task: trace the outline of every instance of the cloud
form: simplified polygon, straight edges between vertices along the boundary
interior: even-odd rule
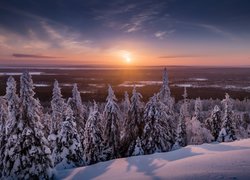
[[[41,58],[48,59],[59,58],[63,58],[61,57],[49,56],[43,55],[39,55],[29,54],[25,54],[13,53],[12,56],[18,58]]]
[[[159,15],[164,12],[163,11],[165,7],[166,2],[162,2],[156,3],[153,1],[144,0],[146,1],[137,1],[136,3],[130,4],[126,4],[126,1],[117,1],[120,3],[115,3],[109,4],[104,8],[106,9],[100,9],[94,10],[94,14],[96,15],[95,20],[102,21],[103,25],[114,29],[117,30],[127,33],[137,32],[141,30],[145,30],[148,24],[152,23],[155,19],[159,19]]]
[[[175,29],[170,29],[172,30],[164,31],[159,31],[154,34],[155,37],[159,39],[165,39],[163,38],[169,36],[169,35],[174,33],[175,31]]]
[[[163,59],[167,59],[182,58],[190,58],[201,57],[205,57],[208,55],[190,55],[186,54],[188,55],[173,55],[159,56],[158,58]]]

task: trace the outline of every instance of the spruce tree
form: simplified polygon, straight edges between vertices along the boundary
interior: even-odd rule
[[[52,170],[53,164],[50,156],[51,152],[48,147],[48,143],[46,140],[42,131],[41,119],[40,118],[42,114],[41,106],[38,100],[34,98],[35,93],[33,90],[33,82],[28,72],[24,72],[21,76],[20,81],[20,116],[14,121],[16,122],[10,122],[7,133],[7,140],[4,160],[3,165],[4,163],[3,173],[4,171],[4,178],[9,179],[50,179],[52,176]],[[9,119],[11,121],[14,119]]]
[[[216,104],[212,112],[211,113],[210,117],[205,121],[205,126],[206,124],[207,129],[209,129],[213,136],[214,136],[214,137],[216,141],[219,135],[219,133],[221,129],[222,122],[221,115],[221,111],[220,109]]]
[[[133,156],[143,155],[144,153],[143,149],[142,148],[141,139],[138,137],[137,136],[136,143],[134,149],[132,153],[132,157]]]
[[[7,139],[6,134],[7,134],[6,130],[6,126],[8,118],[8,111],[6,101],[4,98],[0,97],[0,170],[1,168],[0,175],[0,179],[2,176],[3,164],[5,148],[6,143]]]
[[[144,151],[145,154],[151,154],[157,152],[165,152],[170,150],[172,146],[174,141],[173,136],[171,132],[171,128],[170,123],[169,121],[171,117],[166,113],[166,107],[159,99],[157,95],[154,95],[146,105],[145,107],[144,114],[144,119],[145,125],[142,137],[142,147]]]
[[[73,112],[69,106],[68,106],[66,110],[60,130],[56,140],[56,146],[54,149],[53,153],[53,157],[56,169],[65,169],[69,168],[78,167],[84,165],[83,156],[83,151],[82,146],[80,142],[80,138],[78,133],[77,130],[75,120],[74,122]]]
[[[99,113],[97,104],[94,101],[94,104],[90,111],[90,113],[88,119],[86,123],[84,135],[84,157],[86,164],[93,164],[103,160],[104,159],[102,155],[103,145],[103,138],[102,136],[103,132],[101,124],[102,118],[101,114]]]
[[[55,80],[52,95],[51,106],[52,112],[51,117],[52,115],[52,121],[51,125],[52,125],[50,134],[48,140],[49,138],[50,144],[51,142],[51,147],[52,149],[56,146],[55,141],[58,134],[61,128],[62,121],[63,119],[64,113],[66,110],[66,105],[65,101],[62,97],[61,90],[59,86],[59,84],[57,80]]]
[[[188,95],[187,92],[186,87],[184,87],[183,102],[180,108],[179,120],[176,133],[175,143],[173,147],[171,148],[174,150],[178,149],[187,145],[187,140],[186,125],[186,121],[189,120],[188,104],[188,100],[187,99]]]
[[[103,114],[104,120],[104,125],[105,123],[104,130],[104,136],[103,136],[105,144],[104,143],[105,148],[104,152],[106,157],[106,160],[114,159],[115,158],[120,157],[120,151],[119,153],[120,143],[120,132],[119,128],[120,114],[120,110],[116,102],[117,100],[115,96],[114,92],[111,87],[112,86],[109,86],[108,91],[108,95],[106,100],[107,102],[105,106]]]
[[[87,111],[85,106],[83,105],[81,96],[76,83],[73,85],[72,94],[72,98],[69,98],[68,103],[73,111],[73,115],[75,120],[77,129],[79,134],[81,143],[83,143],[84,137],[84,133],[85,125],[87,117]]]
[[[237,139],[236,135],[235,131],[236,133],[235,123],[233,118],[234,116],[233,108],[233,104],[232,100],[228,94],[226,92],[225,99],[222,100],[222,103],[224,107],[224,115],[222,119],[222,127],[219,134],[218,141],[222,142],[226,141],[225,142],[233,141]]]
[[[129,99],[129,95],[126,90],[124,94],[124,99],[122,103],[122,107],[123,109],[122,110],[124,115],[128,115],[127,114],[130,108],[130,104],[131,104]]]
[[[122,145],[123,145],[121,149],[123,155],[126,156],[131,156],[134,151],[136,143],[136,139],[139,137],[141,137],[143,130],[143,119],[142,121],[143,115],[143,105],[141,101],[142,95],[136,91],[136,88],[134,87],[131,99],[131,103],[130,107],[128,111],[128,116],[125,122],[124,129],[125,129],[123,138],[122,139]]]
[[[177,134],[175,139],[175,143],[172,149],[174,150],[178,149],[187,145],[187,140],[186,125],[186,117],[182,114],[180,114],[179,117],[179,122],[177,128]]]
[[[195,110],[194,114],[195,118],[201,122],[203,122],[202,113],[201,115],[202,111],[202,103],[200,98],[196,98],[195,103],[195,108],[194,106]]]
[[[19,110],[20,104],[20,100],[16,92],[17,92],[16,86],[16,82],[14,78],[10,76],[7,81],[6,93],[5,98],[8,104],[8,118],[9,118],[7,126],[7,131],[10,127],[10,130],[12,127],[16,122],[20,115],[20,108]]]
[[[174,104],[174,98],[171,97],[171,92],[169,86],[169,82],[168,73],[166,68],[164,68],[163,75],[163,80],[162,78],[163,83],[161,88],[158,94],[158,97],[161,102],[166,106],[165,109],[165,111],[169,117],[169,124],[171,128],[170,127],[172,135],[173,136],[175,136],[176,133],[175,130],[177,126],[177,122],[175,120],[175,116],[173,108]]]

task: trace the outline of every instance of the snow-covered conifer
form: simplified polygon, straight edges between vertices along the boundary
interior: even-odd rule
[[[107,160],[119,157],[120,155],[119,149],[120,147],[120,132],[119,128],[120,116],[120,110],[116,102],[117,101],[113,90],[112,90],[111,86],[109,86],[108,91],[108,95],[106,100],[107,102],[105,106],[103,114],[104,120],[104,125],[105,123],[104,130],[104,136],[103,136],[105,144],[104,143],[105,148],[104,152]]]
[[[95,101],[94,104],[92,108],[90,110],[89,116],[85,126],[84,139],[84,157],[86,164],[93,164],[103,160],[102,154],[103,146],[103,138],[102,136],[103,132],[101,124],[102,118],[101,114],[99,113],[97,105]]]
[[[42,118],[43,131],[45,135],[45,137],[48,137],[49,136],[51,131],[52,131],[52,121],[51,114],[47,113],[46,112]]]
[[[57,80],[55,80],[52,95],[51,106],[52,112],[51,116],[52,120],[51,126],[52,125],[50,134],[48,138],[50,142],[52,150],[55,146],[56,146],[55,141],[59,131],[60,131],[63,118],[64,118],[64,114],[66,110],[66,105],[65,101],[62,97],[61,90],[59,86],[59,84]]]
[[[172,149],[174,150],[178,149],[187,145],[187,140],[186,125],[186,117],[181,114],[180,114],[179,118],[179,122],[177,127],[177,131],[176,135],[177,134],[175,139],[175,143]]]
[[[236,135],[235,124],[233,117],[234,112],[233,111],[233,104],[232,100],[228,94],[226,92],[225,99],[222,100],[222,103],[224,107],[224,114],[222,120],[222,127],[219,134],[218,141],[222,142],[227,141],[225,142],[232,141],[233,141],[237,139]]]
[[[124,115],[126,115],[128,113],[130,106],[129,94],[128,94],[126,90],[124,94],[124,99],[122,103],[122,107],[123,109],[122,110]]]
[[[24,72],[21,76],[20,81],[20,115],[11,125],[7,130],[7,137],[8,137],[6,145],[5,155],[3,163],[4,164],[3,173],[4,178],[9,179],[48,179],[52,177],[52,169],[53,165],[52,161],[50,157],[51,152],[47,145],[48,145],[47,140],[46,140],[42,131],[41,118],[42,113],[40,104],[38,100],[34,98],[35,93],[33,90],[33,82],[28,72]]]
[[[80,137],[81,142],[83,143],[84,137],[84,133],[85,125],[87,117],[87,112],[86,108],[82,103],[82,101],[81,96],[76,83],[73,85],[72,94],[72,98],[69,98],[69,99],[68,103],[73,111],[73,115],[75,120],[77,129]]]
[[[196,98],[195,103],[195,108],[194,106],[195,110],[194,115],[196,119],[200,121],[201,122],[203,122],[203,119],[201,114],[202,110],[202,103],[200,98]]]
[[[0,175],[0,179],[2,175],[3,166],[3,162],[5,149],[6,142],[7,140],[6,133],[6,125],[8,118],[8,111],[6,101],[3,97],[0,97],[0,170],[1,168]]]
[[[136,139],[137,137],[141,137],[143,130],[143,105],[141,101],[142,95],[136,91],[136,88],[134,87],[131,99],[131,103],[130,107],[128,111],[128,116],[125,122],[124,126],[125,132],[124,130],[124,135],[122,139],[123,148],[122,149],[122,154],[126,156],[130,156],[134,151],[136,143]]]
[[[142,138],[142,147],[144,151],[145,154],[151,154],[157,152],[163,152],[168,151],[170,150],[172,146],[174,141],[173,136],[171,132],[171,128],[169,120],[171,118],[166,112],[166,107],[159,99],[157,95],[154,95],[145,106],[144,115],[144,120],[145,124],[143,133]]]
[[[187,144],[190,145],[198,145],[203,143],[207,143],[211,142],[214,138],[209,130],[203,126],[203,124],[198,120],[196,116],[195,116],[190,120],[192,121],[187,121],[186,124],[187,140]]]
[[[186,87],[184,89],[183,99],[184,97],[183,103],[180,108],[179,120],[176,133],[175,142],[174,146],[171,148],[174,150],[178,149],[187,145],[187,141],[186,124],[188,118],[188,121],[190,117],[189,116],[188,107],[187,96],[188,98]]]
[[[168,114],[173,114],[173,108],[174,100],[171,96],[171,92],[169,86],[169,82],[167,70],[168,69],[164,68],[163,75],[163,83],[159,93],[158,94],[160,101],[166,105],[166,110]]]
[[[74,121],[73,112],[69,106],[68,106],[66,110],[64,118],[58,135],[56,141],[56,146],[53,151],[53,157],[56,169],[64,169],[76,167],[80,166],[84,164],[83,157],[83,151],[78,132],[77,131],[76,124]]]
[[[143,149],[142,148],[141,141],[139,137],[137,137],[135,147],[134,146],[134,151],[132,152],[132,156],[134,156],[143,155],[144,153]]]
[[[214,138],[216,141],[219,135],[219,133],[221,129],[221,125],[222,121],[221,116],[221,111],[219,107],[219,106],[216,105],[211,113],[210,117],[205,121],[205,126],[206,124],[207,129],[209,129],[211,133],[214,137]]]

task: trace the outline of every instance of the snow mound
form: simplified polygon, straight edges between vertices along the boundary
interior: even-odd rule
[[[154,179],[250,179],[250,139],[246,139],[229,143],[217,143],[187,146],[187,147],[174,151],[163,153],[158,153],[150,155],[138,156],[112,160],[105,162],[98,163],[94,165],[66,170],[58,171],[57,178],[66,180],[73,179],[78,180],[85,179]]]

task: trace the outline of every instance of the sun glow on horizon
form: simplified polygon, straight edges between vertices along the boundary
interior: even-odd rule
[[[131,63],[132,59],[132,56],[130,52],[126,51],[122,51],[121,54],[121,56],[123,59],[123,61],[124,59],[127,64]]]

